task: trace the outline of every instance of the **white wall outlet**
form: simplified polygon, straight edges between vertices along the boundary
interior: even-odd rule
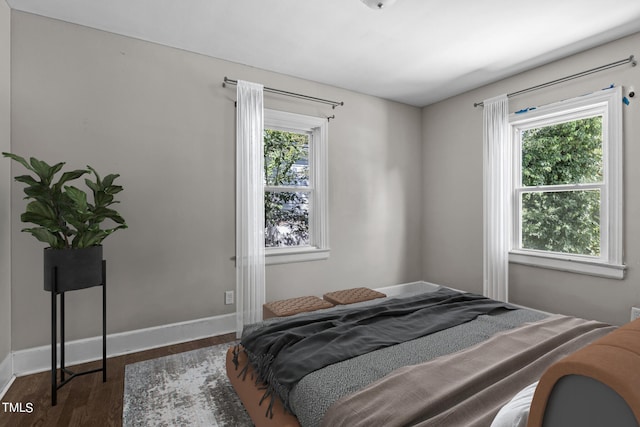
[[[234,291],[225,291],[225,305],[229,305],[234,304]]]
[[[640,307],[632,307],[631,310],[631,321],[636,320],[634,319],[640,318]]]

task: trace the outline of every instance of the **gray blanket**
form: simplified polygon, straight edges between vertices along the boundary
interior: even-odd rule
[[[330,407],[323,420],[323,426],[403,426],[416,425],[421,427],[450,425],[479,426],[488,426],[499,409],[524,386],[536,380],[549,365],[613,330],[610,325],[563,316],[552,316],[546,319],[514,330],[499,334],[469,349],[419,365],[402,368],[361,390],[340,400]]]

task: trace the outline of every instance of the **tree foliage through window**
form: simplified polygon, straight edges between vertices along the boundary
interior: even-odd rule
[[[603,178],[602,133],[602,116],[597,116],[523,131],[521,136],[522,144],[522,187],[535,187],[522,192],[522,248],[583,255],[600,256],[600,215],[601,193],[599,189],[578,189],[575,184],[590,184],[602,182]],[[544,186],[555,186],[550,190]]]
[[[281,130],[265,129],[264,134],[265,218],[265,247],[276,247],[303,246],[309,244],[309,205],[310,201],[309,178],[309,135]]]

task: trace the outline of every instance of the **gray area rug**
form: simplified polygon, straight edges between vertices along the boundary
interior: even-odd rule
[[[253,424],[228,380],[226,375],[225,364],[226,352],[231,344],[223,344],[127,365],[125,369],[125,377],[123,411],[123,426],[128,427],[157,426],[162,427],[185,426],[252,426]]]

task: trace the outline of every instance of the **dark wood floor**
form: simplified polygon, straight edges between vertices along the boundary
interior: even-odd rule
[[[51,407],[51,378],[50,371],[17,378],[3,398],[1,402],[21,403],[24,411],[28,409],[27,403],[32,403],[33,412],[12,413],[4,410],[4,405],[0,406],[0,427],[47,426],[122,426],[122,415],[125,365],[141,361],[233,341],[236,334],[229,334],[111,358],[107,362],[107,383],[102,383],[102,372],[77,377],[58,390],[57,397],[58,403],[55,407]],[[101,367],[101,361],[74,366],[70,370],[82,371]]]

